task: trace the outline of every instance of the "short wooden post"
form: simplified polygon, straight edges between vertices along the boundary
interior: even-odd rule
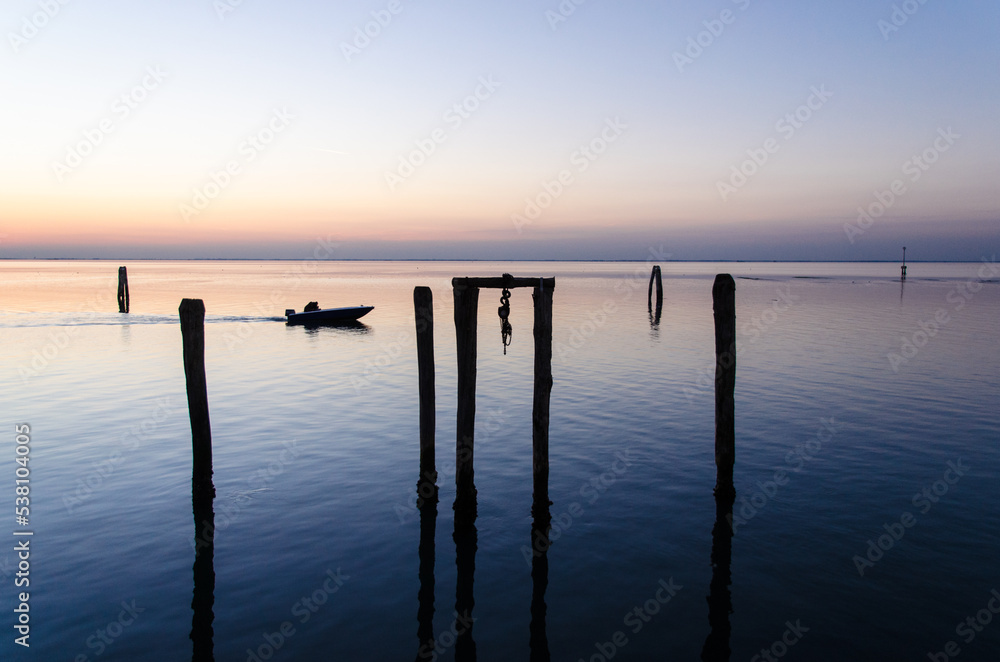
[[[204,326],[205,308],[202,299],[183,299],[179,307],[179,312],[183,345],[183,358],[186,380],[186,386],[193,445],[193,491],[196,497],[200,494],[210,494],[214,497],[214,488],[212,484],[212,449],[204,355]]]
[[[658,310],[662,308],[663,296],[663,292],[661,270],[660,266],[656,265],[652,268],[648,289],[647,301],[649,310],[653,309],[652,297],[654,282],[655,280],[656,292],[656,305]]]
[[[476,400],[477,354],[477,325],[479,288],[456,285],[454,289],[454,317],[456,329],[457,355],[457,416],[456,439],[456,523],[469,523],[470,516],[474,522],[476,507],[476,491],[474,481],[474,435]]]
[[[551,367],[552,347],[552,311],[553,287],[545,288],[541,282],[533,291],[534,311],[534,386],[532,424],[533,454],[533,486],[535,503],[548,503],[549,447],[550,396],[553,383]]]
[[[417,286],[413,294],[416,330],[416,344],[418,367],[419,402],[420,458],[420,477],[418,483],[418,493],[421,498],[426,498],[434,495],[436,483],[435,434],[436,421],[435,406],[435,375],[433,341],[433,300],[430,288]]]
[[[117,298],[120,313],[128,313],[130,304],[129,299],[129,292],[128,285],[127,270],[125,266],[120,266],[118,272],[118,285]]]
[[[715,327],[716,367],[715,385],[716,397],[715,420],[716,424],[715,453],[717,472],[716,495],[734,495],[733,473],[735,445],[734,394],[735,385],[736,349],[735,282],[730,274],[718,274],[713,285],[713,304]]]

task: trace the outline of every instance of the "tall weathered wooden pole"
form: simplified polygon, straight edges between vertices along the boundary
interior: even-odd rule
[[[129,292],[128,285],[127,270],[125,266],[120,266],[118,272],[118,285],[117,298],[120,313],[128,313],[130,304],[129,299]]]
[[[534,311],[534,380],[532,426],[533,452],[533,486],[535,503],[548,503],[550,395],[553,383],[551,367],[552,347],[552,313],[553,287],[546,288],[542,282],[533,291]]]
[[[652,267],[648,290],[647,298],[649,311],[653,309],[652,297],[654,284],[655,280],[656,294],[656,305],[658,310],[662,307],[663,297],[663,291],[661,271],[660,266],[656,265]]]
[[[474,522],[476,513],[476,491],[474,481],[474,434],[476,403],[477,349],[477,327],[479,288],[455,284],[454,289],[454,318],[456,329],[457,353],[457,416],[456,439],[456,524]]]
[[[214,487],[212,483],[212,449],[204,355],[204,326],[205,308],[202,299],[183,299],[179,307],[179,312],[183,344],[183,358],[186,380],[186,386],[193,445],[193,472],[192,479],[193,491],[196,497],[202,494],[210,494],[214,497]]]
[[[418,495],[423,499],[436,495],[436,481],[435,436],[436,421],[435,406],[435,376],[433,338],[433,301],[431,289],[427,287],[415,287],[413,295],[415,315],[419,394],[420,466],[420,477],[418,483]]]
[[[473,587],[478,534],[475,525],[477,514],[477,496],[474,480],[474,436],[477,363],[477,332],[479,288],[453,281],[454,303],[457,349],[457,374],[456,481],[456,496],[453,540],[456,544],[456,614],[468,621],[468,625],[458,632],[455,643],[456,659],[476,660],[476,648],[472,633],[472,612],[474,605],[474,591]]]
[[[717,480],[715,491],[717,495],[734,495],[733,474],[735,442],[734,391],[735,387],[736,349],[735,282],[730,274],[718,274],[713,285],[713,304],[715,327],[716,365],[715,388],[716,396],[715,419],[716,426],[715,445],[715,456],[717,468]]]

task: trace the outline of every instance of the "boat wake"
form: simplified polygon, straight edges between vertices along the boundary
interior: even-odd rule
[[[173,315],[102,313],[98,314],[88,313],[6,313],[0,314],[0,328],[37,328],[60,327],[111,326],[151,325],[168,324],[179,325],[179,316]],[[279,316],[245,316],[223,315],[206,315],[205,324],[271,323],[276,322],[284,322],[286,318]]]

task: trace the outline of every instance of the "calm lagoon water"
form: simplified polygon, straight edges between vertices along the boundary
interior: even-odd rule
[[[788,660],[925,660],[953,641],[963,660],[994,660],[1000,647],[1000,617],[987,609],[1000,582],[1000,376],[998,275],[980,280],[977,264],[912,264],[904,286],[893,264],[664,263],[663,316],[654,324],[646,308],[646,263],[322,263],[312,270],[291,262],[129,262],[131,314],[115,313],[116,263],[93,261],[2,262],[2,417],[7,428],[4,503],[14,506],[15,424],[31,425],[30,650],[14,644],[16,552],[2,549],[3,660],[178,660],[192,655],[194,531],[191,496],[191,447],[176,306],[184,296],[205,299],[207,376],[213,430],[215,499],[214,592],[198,597],[199,618],[211,608],[213,656],[219,660],[420,660],[419,625],[437,640],[437,660],[483,660],[698,660],[709,639],[710,659],[749,660],[766,648]],[[450,278],[500,273],[523,276],[555,276],[550,498],[553,544],[532,566],[531,419],[533,349],[531,292],[516,289],[512,298],[513,343],[503,356],[496,313],[499,292],[485,289],[480,296],[476,463],[478,506],[476,545],[454,540],[455,343]],[[722,271],[737,277],[738,352],[735,536],[715,524],[712,278]],[[418,467],[418,408],[412,289],[430,285],[435,298],[439,505],[422,519],[414,504]],[[279,316],[312,300],[327,306],[375,305],[357,328],[286,327]],[[465,608],[471,593],[473,628],[462,613],[453,636],[457,596]],[[7,531],[20,530],[8,508]]]

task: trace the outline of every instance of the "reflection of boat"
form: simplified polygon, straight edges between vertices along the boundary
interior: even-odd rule
[[[348,307],[314,310],[306,312],[296,313],[294,309],[287,309],[285,313],[287,320],[287,324],[329,324],[343,322],[353,322],[373,310],[374,306],[354,306]]]

